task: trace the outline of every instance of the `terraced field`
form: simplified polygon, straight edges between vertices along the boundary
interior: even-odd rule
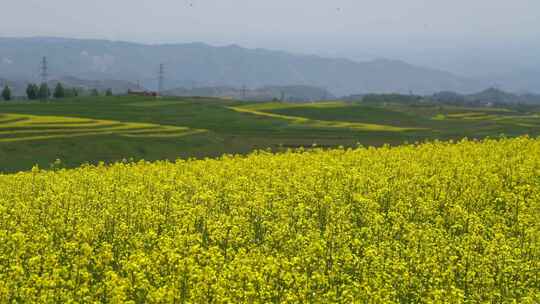
[[[110,120],[89,119],[57,116],[42,116],[23,114],[0,114],[0,142],[8,142],[25,141],[88,136],[95,135],[117,135],[129,137],[149,137],[172,138],[195,134],[205,132],[205,130],[192,129],[184,127],[170,126],[146,123],[129,123]]]
[[[319,103],[306,106],[301,104],[297,105],[293,104],[275,103],[270,103],[256,104],[245,106],[241,106],[229,107],[238,112],[251,114],[273,118],[286,120],[296,125],[310,126],[315,128],[320,127],[339,128],[366,131],[380,131],[399,132],[420,130],[423,128],[413,127],[399,127],[381,124],[349,121],[325,120],[319,119],[315,119],[299,116],[281,114],[276,110],[305,108],[316,109],[322,112],[327,108],[342,107],[346,107],[345,103],[335,102],[329,102],[325,103]]]
[[[462,136],[474,137],[493,136],[504,134],[515,136],[522,134],[538,134],[540,130],[540,109],[526,112],[503,108],[470,108],[434,105],[430,104],[413,106],[401,104],[379,105],[351,104],[338,101],[334,102],[307,104],[268,103],[235,107],[236,110],[257,115],[286,119],[299,123],[322,126],[323,125],[374,131],[397,131],[417,134],[421,137],[428,138],[435,134],[443,138],[454,138]]]

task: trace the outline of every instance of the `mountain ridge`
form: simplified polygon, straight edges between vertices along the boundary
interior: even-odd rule
[[[205,86],[253,87],[302,85],[323,88],[336,95],[343,95],[361,93],[404,93],[429,94],[439,91],[448,90],[466,93],[476,91],[484,87],[482,82],[455,75],[445,71],[412,65],[402,61],[390,59],[380,59],[362,62],[344,58],[336,58],[299,54],[283,51],[258,48],[250,49],[233,44],[224,46],[213,46],[200,42],[172,44],[146,44],[131,42],[94,39],[77,39],[57,37],[38,37],[12,38],[0,37],[0,78],[24,78],[30,81],[37,79],[39,72],[39,61],[42,56],[48,56],[51,75],[57,78],[69,76],[84,79],[115,79],[135,83],[140,81],[143,86],[153,89],[157,86],[157,71],[159,63],[164,63],[166,68],[166,88]]]

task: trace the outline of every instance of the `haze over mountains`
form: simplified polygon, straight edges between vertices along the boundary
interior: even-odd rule
[[[327,58],[261,49],[247,49],[235,45],[216,47],[200,43],[149,45],[125,42],[55,38],[0,38],[0,78],[15,81],[38,81],[40,58],[47,55],[52,79],[86,79],[102,82],[108,79],[117,81],[114,89],[133,87],[138,81],[142,86],[152,89],[156,88],[158,65],[164,63],[166,71],[166,89],[218,86],[255,88],[269,86],[310,86],[322,88],[337,96],[361,93],[402,93],[429,94],[440,91],[452,91],[467,93],[481,90],[496,82],[511,90],[540,92],[540,73],[532,69],[529,74],[501,75],[493,79],[475,79],[458,76],[444,71],[411,65],[401,61],[382,59],[372,61],[358,62],[346,59]]]

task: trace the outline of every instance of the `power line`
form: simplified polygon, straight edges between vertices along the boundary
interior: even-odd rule
[[[48,81],[48,75],[49,77],[48,70],[48,64],[47,57],[44,56],[42,59],[41,64],[41,71],[40,75],[41,77],[42,83],[46,84]]]

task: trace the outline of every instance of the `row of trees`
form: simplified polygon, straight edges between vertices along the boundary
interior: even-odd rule
[[[29,84],[26,90],[26,93],[29,100],[33,100],[40,99],[40,100],[49,99],[51,96],[51,91],[46,83],[42,83],[39,87],[37,84]],[[81,93],[79,89],[75,88],[64,88],[61,82],[57,84],[52,93],[52,97],[56,99],[68,98],[73,97],[78,97]],[[100,92],[96,89],[89,90],[89,96],[99,96]],[[104,96],[113,96],[112,89],[107,89]]]
[[[43,100],[51,98],[51,91],[46,83],[42,83],[41,85],[33,84],[29,84],[27,87],[26,92],[28,100],[36,100],[38,99]],[[57,99],[68,97],[75,97],[79,96],[78,90],[74,88],[70,89],[65,89],[61,83],[58,83],[52,93],[52,96]]]
[[[56,99],[67,98],[72,97],[76,97],[80,95],[80,91],[76,88],[66,88],[59,82],[51,93],[48,84],[44,83],[40,85],[30,83],[26,89],[26,95],[29,100],[46,100],[52,97]],[[5,85],[0,95],[4,100],[8,101],[13,98],[12,94],[11,89],[8,85]],[[89,96],[99,96],[100,92],[96,89],[89,90]],[[107,89],[104,94],[106,96],[113,96],[112,89]]]
[[[50,98],[51,93],[49,88],[47,84],[43,84],[39,86],[35,84],[29,84],[26,90],[27,96],[29,100],[42,99],[46,99]]]

